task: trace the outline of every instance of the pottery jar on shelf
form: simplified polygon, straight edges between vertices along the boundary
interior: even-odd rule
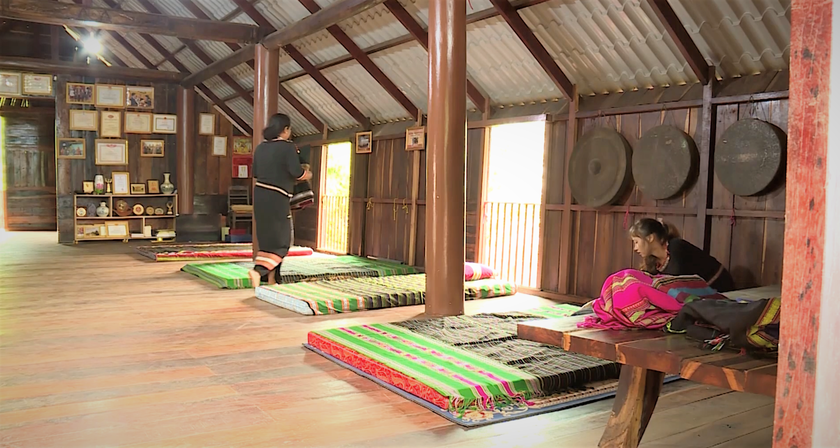
[[[96,215],[99,217],[108,217],[109,213],[110,213],[110,209],[107,207],[106,202],[103,201],[99,203],[101,204],[96,208]]]
[[[175,187],[170,181],[170,173],[164,173],[164,182],[160,186],[160,190],[162,194],[167,194],[167,195],[171,194],[175,191]]]
[[[94,178],[94,192],[99,195],[105,193],[105,181],[103,175],[99,174],[96,174]]]

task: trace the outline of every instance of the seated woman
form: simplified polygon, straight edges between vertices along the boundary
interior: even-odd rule
[[[641,270],[652,275],[662,274],[667,275],[697,275],[704,279],[710,286],[719,292],[727,292],[734,289],[734,283],[730,274],[719,261],[699,248],[679,237],[679,233],[672,225],[650,218],[645,218],[638,221],[630,228],[629,232],[634,245],[634,249],[643,259]]]

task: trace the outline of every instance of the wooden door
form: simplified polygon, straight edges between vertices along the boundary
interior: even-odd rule
[[[8,114],[0,117],[2,121],[2,158],[4,192],[4,225],[6,230],[12,231],[57,230],[56,201],[55,130],[55,114]]]

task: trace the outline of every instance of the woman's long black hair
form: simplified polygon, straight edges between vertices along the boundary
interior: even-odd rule
[[[290,118],[285,114],[279,113],[271,116],[268,122],[268,126],[263,131],[263,136],[266,141],[274,140],[291,125]]]
[[[655,240],[661,244],[664,244],[671,239],[681,237],[678,230],[673,224],[650,218],[643,218],[636,222],[629,230],[630,236],[645,239],[650,235],[654,235]],[[658,260],[651,255],[644,258],[640,267],[641,270],[652,273],[657,271],[657,266]]]

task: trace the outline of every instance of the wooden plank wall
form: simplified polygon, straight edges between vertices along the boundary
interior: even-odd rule
[[[409,242],[411,223],[412,153],[405,151],[405,138],[375,139],[371,154],[352,154],[350,222],[350,253],[360,255],[390,259],[421,266],[425,265],[425,241],[426,151],[421,151],[419,189],[417,207],[417,239],[415,259],[409,260]],[[483,173],[484,129],[471,129],[467,135],[467,165],[466,254],[467,260],[475,260],[478,254],[479,207],[481,196],[480,186]]]
[[[639,265],[640,259],[633,253],[627,230],[637,219],[648,216],[662,218],[675,224],[686,239],[701,247],[705,244],[698,236],[697,209],[701,196],[697,181],[677,198],[657,201],[647,199],[634,184],[616,205],[595,209],[572,204],[571,270],[568,291],[561,291],[559,266],[562,253],[560,229],[566,180],[565,162],[571,150],[567,145],[568,122],[563,116],[550,123],[550,146],[546,167],[547,179],[545,227],[541,271],[541,289],[547,292],[592,297],[598,296],[605,277],[618,270]],[[351,181],[350,253],[391,259],[407,262],[410,226],[411,154],[404,151],[404,138],[375,140],[372,154],[354,154]],[[711,171],[711,206],[706,210],[709,251],[732,272],[738,288],[781,283],[785,191],[784,184],[764,196],[749,198],[734,197],[723,188]],[[700,107],[686,107],[674,109],[577,119],[578,136],[598,126],[607,126],[618,130],[634,147],[645,132],[661,124],[677,126],[693,136],[698,145],[704,137],[699,132]],[[466,250],[468,261],[478,258],[477,244],[479,235],[485,130],[477,127],[468,131]],[[714,154],[714,144],[725,130],[739,119],[753,117],[771,122],[786,131],[788,102],[785,98],[767,101],[714,105],[716,119],[710,154]],[[425,256],[425,150],[421,158],[416,259],[412,263],[423,267]],[[315,231],[318,219],[311,219],[304,224]],[[303,231],[304,223],[299,223],[297,232]]]
[[[83,181],[92,181],[96,174],[101,174],[108,178],[113,171],[129,171],[131,183],[140,183],[152,178],[163,181],[164,173],[171,173],[170,180],[176,184],[176,135],[159,135],[123,134],[128,143],[129,166],[97,166],[95,162],[94,145],[99,133],[90,131],[69,131],[69,109],[93,108],[93,106],[71,105],[66,104],[66,82],[77,82],[113,84],[126,84],[120,80],[73,77],[61,75],[55,84],[55,120],[56,138],[84,138],[86,142],[86,159],[57,159],[56,165],[57,217],[60,243],[69,243],[73,241],[74,224],[73,193],[82,191]],[[216,113],[216,134],[227,136],[229,145],[226,157],[212,156],[212,136],[197,136],[196,140],[194,200],[196,214],[220,214],[226,212],[226,199],[228,186],[237,182],[248,186],[249,180],[232,179],[231,166],[232,138],[238,133],[226,118],[215,112],[204,99],[196,97],[196,129],[198,129],[198,113]],[[177,85],[155,84],[155,104],[154,113],[176,114]],[[165,141],[164,158],[140,157],[139,142],[144,139],[159,139]]]
[[[704,244],[698,237],[697,207],[700,194],[697,182],[676,198],[658,201],[647,199],[635,185],[614,206],[597,209],[572,204],[572,220],[570,294],[591,298],[598,295],[604,280],[608,275],[623,268],[639,266],[640,258],[633,252],[627,231],[635,220],[645,217],[661,218],[675,224],[685,238],[700,247]],[[739,288],[780,283],[781,278],[785,193],[783,184],[766,195],[750,198],[732,197],[712,173],[712,207],[706,211],[711,224],[710,252],[731,271]],[[541,289],[559,293],[559,260],[562,253],[559,232],[565,180],[564,162],[571,149],[566,147],[567,121],[551,123],[551,150],[548,162],[548,185]],[[654,127],[663,124],[679,127],[699,142],[703,136],[698,135],[699,108],[691,108],[581,119],[577,121],[578,137],[600,125],[618,130],[634,148],[643,134]],[[761,102],[717,106],[716,132],[712,142],[712,155],[715,143],[726,129],[740,119],[751,117],[768,121],[787,131],[787,99]]]
[[[54,135],[54,116],[49,108],[40,109],[35,113],[24,110],[19,113],[4,113],[2,118],[4,122],[2,139],[4,144],[3,164],[5,184],[5,193],[4,210],[0,211],[0,224],[5,223],[6,230],[15,231],[39,230],[43,231],[56,230],[56,181]]]

